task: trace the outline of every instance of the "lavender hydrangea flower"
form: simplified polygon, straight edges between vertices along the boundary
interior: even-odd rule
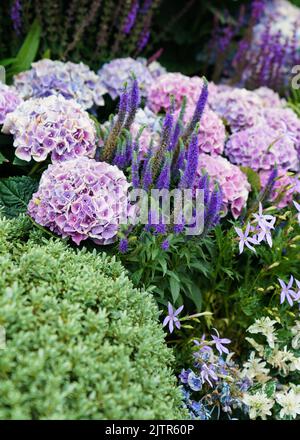
[[[277,131],[264,124],[260,125],[234,133],[230,137],[225,148],[225,152],[231,162],[238,165],[251,168],[256,171],[273,169],[275,165],[280,165],[281,169],[298,170],[298,157],[294,143],[291,139],[285,138]]]
[[[67,62],[55,61],[48,59],[44,59],[32,64],[32,68],[25,72],[19,74],[14,77],[14,84],[18,92],[23,99],[46,97],[52,95],[61,95],[67,99],[74,99],[85,109],[91,108],[93,105],[104,106],[104,94],[108,92],[98,77],[94,72],[90,70],[88,66],[82,63],[76,64],[72,62]]]
[[[27,161],[33,159],[38,162],[46,159],[50,153],[52,162],[63,161],[82,156],[94,157],[96,149],[96,131],[95,124],[89,116],[87,112],[83,110],[81,106],[74,101],[65,99],[61,96],[50,96],[46,98],[32,99],[24,102],[18,106],[16,110],[6,116],[2,130],[5,133],[11,133],[14,138],[14,146],[16,149],[16,156],[21,159]]]
[[[171,334],[174,330],[174,323],[178,330],[181,327],[179,319],[176,317],[180,314],[184,307],[182,304],[176,311],[170,303],[168,303],[168,314],[165,318],[163,322],[163,327],[165,327],[168,323],[169,325],[169,331]]]
[[[297,295],[296,294],[291,288],[293,284],[294,280],[294,278],[295,277],[291,276],[287,286],[283,280],[279,279],[278,280],[282,289],[280,296],[280,304],[282,304],[286,299],[290,306],[293,306],[293,302],[296,298]]]
[[[133,219],[136,213],[135,206],[130,204],[127,193],[129,185],[123,172],[116,167],[104,162],[97,162],[92,159],[82,157],[75,159],[51,165],[43,174],[37,192],[33,194],[28,206],[28,214],[39,224],[64,237],[69,237],[77,244],[89,238],[97,244],[106,245],[112,243],[116,240],[119,226],[124,219]]]
[[[22,100],[13,87],[5,85],[0,82],[0,125],[3,124],[7,114],[14,111],[22,102]]]
[[[108,63],[104,64],[98,72],[101,82],[108,91],[112,99],[115,99],[123,93],[124,83],[128,81],[132,76],[133,73],[138,80],[141,96],[147,96],[148,90],[153,82],[153,78],[147,66],[139,60],[135,60],[129,57],[125,58],[118,58],[113,60]]]
[[[261,98],[256,94],[245,89],[234,88],[213,94],[209,102],[213,110],[222,118],[227,122],[233,132],[235,132],[256,126],[262,118],[263,102]]]
[[[201,121],[197,138],[198,148],[201,153],[208,153],[212,155],[220,155],[223,153],[226,139],[226,133],[225,126],[222,120],[215,112],[208,108],[206,108],[202,114]],[[194,107],[188,105],[185,110],[183,121],[186,125],[190,121],[193,115],[194,111]]]
[[[250,185],[244,173],[236,166],[230,163],[226,158],[219,156],[215,156],[213,157],[207,154],[200,154],[198,166],[198,175],[200,179],[203,175],[204,170],[210,178],[210,189],[212,190],[214,186],[214,182],[218,183],[222,191],[223,203],[222,209],[226,214],[229,207],[230,207],[233,217],[235,218],[239,217],[247,201],[250,189]]]

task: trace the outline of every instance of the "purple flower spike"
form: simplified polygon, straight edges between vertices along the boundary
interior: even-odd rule
[[[170,303],[168,303],[168,314],[164,320],[163,323],[163,327],[165,327],[168,323],[169,325],[169,332],[172,333],[174,329],[174,323],[178,330],[181,327],[179,319],[176,317],[180,314],[184,307],[182,304],[176,311]]]
[[[227,344],[231,343],[231,340],[226,338],[220,338],[219,335],[218,331],[215,329],[214,329],[216,333],[217,336],[213,335],[212,336],[214,342],[216,346],[216,348],[219,352],[221,356],[223,352],[224,353],[229,354],[229,349],[222,344]]]
[[[284,281],[280,279],[278,279],[282,289],[280,297],[280,304],[282,304],[286,299],[290,306],[293,306],[293,301],[296,300],[297,296],[298,296],[291,288],[293,284],[294,280],[293,276],[291,276],[288,284],[286,285]]]

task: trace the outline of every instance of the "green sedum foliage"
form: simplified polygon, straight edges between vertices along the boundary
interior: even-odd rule
[[[134,288],[121,264],[103,254],[99,255],[82,250],[74,251],[62,241],[46,240],[39,230],[32,229],[29,221],[25,216],[12,220],[0,219],[0,325],[6,329],[6,348],[0,351],[0,419],[170,419],[183,417],[180,411],[181,395],[170,367],[173,361],[172,352],[165,345],[163,331],[158,322],[158,310],[152,297],[146,292]]]

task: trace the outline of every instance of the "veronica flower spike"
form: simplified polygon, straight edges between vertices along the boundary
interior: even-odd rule
[[[229,354],[229,349],[222,344],[227,344],[231,343],[231,340],[226,338],[220,338],[220,336],[217,330],[216,329],[212,329],[216,331],[216,337],[215,335],[211,335],[214,343],[215,343],[217,351],[218,350],[221,356],[223,352],[224,353]]]
[[[253,244],[255,245],[260,243],[255,238],[251,237],[249,237],[250,228],[251,226],[249,222],[246,227],[245,233],[244,231],[243,233],[242,229],[234,227],[240,239],[239,246],[240,255],[243,252],[244,248],[244,246],[248,247],[250,250],[256,253],[256,251],[253,246],[250,245]]]
[[[294,280],[293,276],[291,276],[288,284],[286,285],[284,281],[280,279],[278,279],[282,289],[280,296],[280,304],[282,304],[286,299],[291,307],[292,305],[293,307],[293,301],[296,299],[297,295],[291,288],[293,284]]]
[[[168,303],[168,314],[165,318],[163,322],[163,327],[165,327],[168,323],[169,325],[169,332],[172,333],[174,329],[174,323],[178,330],[181,327],[179,319],[176,317],[180,314],[184,307],[182,304],[176,311],[170,303]]]

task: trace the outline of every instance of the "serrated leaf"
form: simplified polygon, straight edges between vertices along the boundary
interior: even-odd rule
[[[25,176],[20,177],[12,177],[0,180],[0,205],[3,209],[3,213],[6,217],[10,218],[18,216],[19,214],[27,211],[27,206],[31,198],[33,193],[37,190],[38,182],[29,177]]]

